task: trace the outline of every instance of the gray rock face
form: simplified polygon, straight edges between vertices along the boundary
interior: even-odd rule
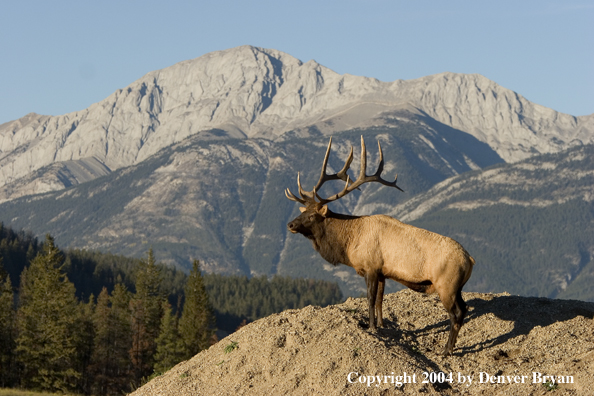
[[[67,187],[80,184],[111,173],[111,170],[95,157],[83,158],[76,160],[57,162],[43,168],[39,169],[0,187],[0,203],[17,197],[34,194],[38,194],[46,192],[60,190]]]
[[[423,113],[442,123],[470,134],[491,146],[505,161],[512,162],[526,158],[533,154],[555,152],[573,145],[594,142],[594,116],[574,117],[537,105],[481,76],[445,73],[408,81],[383,82],[372,78],[338,74],[314,61],[304,63],[286,53],[247,46],[207,54],[151,73],[84,110],[59,116],[28,115],[18,120],[0,125],[0,187],[4,187],[0,200],[9,200],[19,196],[58,189],[89,178],[85,177],[54,177],[54,182],[33,182],[33,172],[52,164],[90,159],[95,163],[92,177],[140,162],[170,145],[202,133],[205,139],[212,138],[206,131],[221,129],[219,137],[281,139],[288,130],[304,137],[312,126],[326,134],[356,128],[390,123],[402,109]]]

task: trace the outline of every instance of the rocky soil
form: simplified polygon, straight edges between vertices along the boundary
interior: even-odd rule
[[[594,380],[594,304],[580,301],[520,297],[507,294],[464,293],[464,298],[469,306],[469,312],[459,336],[453,357],[440,356],[447,338],[449,322],[446,312],[436,295],[425,295],[406,290],[386,296],[384,306],[385,327],[374,333],[369,331],[365,299],[348,299],[345,303],[324,308],[311,306],[298,310],[289,310],[262,319],[245,326],[189,360],[181,363],[163,375],[156,378],[132,394],[136,396],[169,395],[383,395],[417,394],[472,395],[590,395]]]

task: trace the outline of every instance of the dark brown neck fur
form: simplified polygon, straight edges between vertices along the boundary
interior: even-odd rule
[[[346,253],[346,249],[351,238],[353,223],[361,217],[334,213],[329,211],[324,221],[311,229],[312,235],[308,237],[312,242],[314,249],[319,252],[322,257],[331,264],[336,265],[340,263],[350,265]]]

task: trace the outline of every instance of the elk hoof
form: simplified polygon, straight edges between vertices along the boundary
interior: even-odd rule
[[[452,354],[452,350],[447,348],[447,346],[442,353],[442,356],[451,356]]]

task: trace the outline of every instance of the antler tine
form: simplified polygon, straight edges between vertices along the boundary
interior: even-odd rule
[[[287,188],[285,194],[288,199],[298,202],[306,206],[311,203],[317,203],[315,199],[317,192],[326,181],[339,179],[347,181],[350,180],[346,174],[353,159],[353,149],[351,146],[351,150],[346,162],[341,171],[335,174],[327,174],[326,171],[331,149],[332,137],[330,137],[329,143],[325,155],[319,180],[312,191],[305,191],[302,187],[300,180],[300,173],[298,173],[297,181],[298,187],[298,191],[301,197],[301,199],[297,197]]]
[[[327,181],[336,180],[338,179],[346,181],[347,177],[346,173],[348,170],[353,159],[353,151],[351,146],[351,151],[348,158],[343,167],[338,173],[332,174],[327,174],[326,172],[329,156],[331,149],[332,137],[330,137],[329,143],[327,149],[324,159],[322,168],[319,180],[315,186],[312,191],[312,196],[316,195],[316,192],[320,190],[321,186]]]
[[[336,174],[338,178],[339,179],[345,181],[349,178],[346,172],[347,172],[350,167],[350,165],[353,160],[353,147],[351,146],[350,152],[346,162],[342,169]]]
[[[348,190],[352,190],[361,185],[365,183],[375,181],[387,186],[394,187],[403,192],[403,191],[400,187],[396,185],[397,179],[397,174],[394,182],[390,182],[380,177],[384,167],[383,153],[380,143],[378,139],[378,148],[379,152],[380,160],[377,171],[374,175],[370,176],[366,176],[366,154],[365,145],[363,140],[363,136],[361,136],[362,146],[362,159],[361,172],[357,180],[350,186]]]
[[[305,205],[306,203],[306,201],[298,198],[291,192],[289,188],[288,187],[285,191],[285,196],[289,199],[293,201],[298,202]]]
[[[389,182],[380,176],[384,168],[383,154],[379,140],[378,139],[378,144],[380,160],[376,173],[371,176],[366,176],[366,168],[367,162],[366,153],[366,149],[363,137],[361,135],[361,163],[360,174],[356,180],[350,184],[350,178],[347,176],[346,184],[342,191],[326,199],[321,198],[316,192],[315,196],[322,201],[319,203],[324,204],[341,198],[365,183],[375,181],[387,186],[394,187],[401,191],[403,191],[400,187],[396,185],[397,179],[397,175],[394,182]]]
[[[313,191],[317,191],[322,185],[326,180],[326,170],[330,152],[331,149],[332,137],[330,137],[329,142],[324,159],[322,169],[321,171],[320,178],[317,183],[313,190]]]
[[[367,162],[366,151],[366,147],[364,141],[363,136],[361,136],[361,157],[360,172],[359,176],[357,180],[358,180],[366,178],[366,168]]]
[[[378,143],[379,159],[380,160],[379,163],[378,168],[375,175],[379,176],[383,171],[384,165],[383,153],[381,147],[380,141],[378,139]]]
[[[404,192],[400,187],[396,185],[398,175],[396,174],[394,182],[389,182],[381,178],[380,176],[383,171],[384,165],[383,153],[381,147],[380,141],[378,139],[378,145],[380,162],[379,163],[378,168],[376,172],[373,177],[377,179],[372,181],[377,181],[384,185],[394,187],[403,192]]]
[[[326,172],[329,156],[331,149],[332,138],[331,136],[329,142],[324,159],[320,177],[317,183],[311,192],[303,192],[309,197],[315,197],[322,186],[326,181],[336,180],[340,179],[346,181],[348,177],[347,172],[353,159],[353,149],[352,147],[346,162],[342,169],[338,173],[332,174],[327,174]]]
[[[298,191],[302,198],[307,201],[308,200],[313,198],[313,194],[304,190],[303,189],[300,182],[300,173],[298,173],[297,180],[298,187]]]
[[[310,197],[306,191],[303,191],[300,181],[300,175],[298,172],[297,181],[298,186],[299,190],[299,194],[301,195],[301,198],[296,197],[290,190],[289,188],[285,188],[285,196],[289,199],[307,206],[308,202],[315,202],[314,196]]]
[[[308,200],[309,200],[313,199],[304,194],[305,193],[302,189],[300,181],[300,175],[298,171],[297,181],[299,192],[302,198],[301,199],[297,197],[291,192],[289,188],[285,189],[285,194],[288,199],[298,202],[304,205],[306,205]]]

